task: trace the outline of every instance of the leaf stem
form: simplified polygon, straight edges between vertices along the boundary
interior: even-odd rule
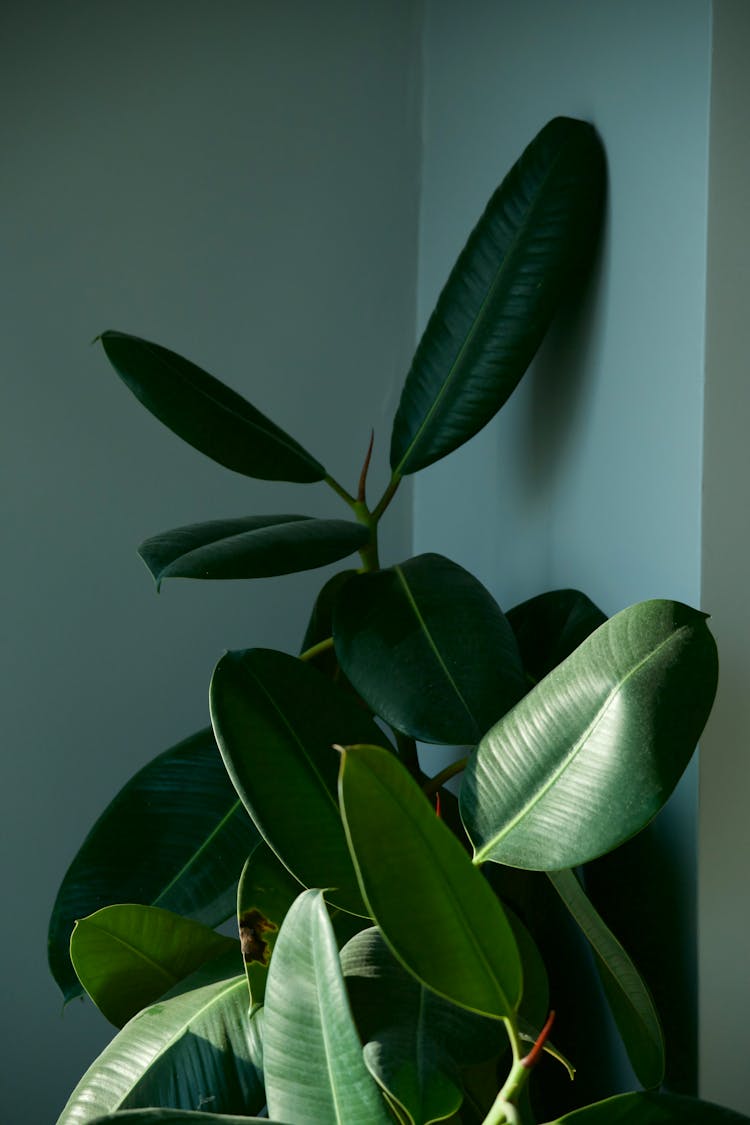
[[[355,509],[357,504],[357,499],[350,494],[344,487],[329,474],[324,477],[324,482],[331,487],[336,494],[350,507]]]
[[[442,787],[444,783],[464,770],[468,762],[468,757],[467,755],[446,767],[436,775],[428,780],[422,787],[426,796],[432,796]]]
[[[313,660],[319,655],[333,649],[334,643],[333,637],[328,637],[307,649],[299,655],[298,659],[305,661],[309,661]]]
[[[378,522],[387,508],[394,496],[398,488],[401,481],[401,476],[394,473],[380,500],[372,512],[373,519]]]

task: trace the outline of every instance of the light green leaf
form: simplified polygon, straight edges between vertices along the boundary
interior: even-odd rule
[[[159,1106],[186,1110],[199,1108],[222,1114],[258,1114],[264,1105],[260,1040],[248,1012],[245,974],[235,975],[242,961],[238,952],[209,963],[162,1000],[140,1012],[115,1037],[79,1081],[59,1119],[57,1125],[86,1125],[99,1117],[122,1110]]]
[[[263,1004],[268,967],[280,927],[289,909],[303,888],[264,842],[260,842],[245,864],[239,884],[237,904],[238,926],[252,1006]]]
[[[343,753],[339,785],[341,805],[350,846],[365,901],[391,949],[411,973],[435,992],[473,1011],[498,1018],[510,1018],[520,1002],[522,969],[512,930],[493,891],[450,830],[440,820],[418,786],[395,757],[376,746],[351,746]]]
[[[747,1125],[750,1119],[733,1111],[710,1103],[676,1095],[637,1092],[619,1095],[567,1114],[548,1125]]]
[[[338,741],[388,741],[351,695],[310,666],[287,654],[261,648],[225,654],[215,669],[210,690],[211,714],[215,732],[230,778],[263,837],[282,862],[304,886],[330,888],[326,898],[335,905],[355,913],[366,914],[350,858],[336,796],[338,754],[333,748]]]
[[[486,730],[524,694],[526,686],[517,645],[510,626],[489,592],[466,570],[438,554],[424,554],[393,568],[351,577],[337,596],[333,619],[336,654],[345,676],[375,712],[398,730],[424,741],[452,744],[475,744]]]
[[[342,974],[336,942],[321,893],[309,890],[300,895],[286,917],[277,940],[268,976],[264,1014],[264,1066],[269,1116],[310,1125],[388,1125],[390,1119],[380,1092],[364,1065],[360,1042],[353,1022]]]
[[[214,928],[233,914],[236,901],[236,886],[245,859],[258,840],[258,834],[227,776],[211,728],[206,728],[163,753],[134,775],[97,820],[68,870],[56,898],[49,929],[48,949],[51,970],[67,1001],[82,993],[70,960],[69,945],[74,922],[105,906],[126,902],[158,906],[192,918]]]
[[[360,1036],[365,1042],[364,1059],[371,1074],[415,1125],[442,1120],[458,1109],[463,1097],[459,1068],[495,1057],[508,1042],[498,1021],[479,1016],[453,1004],[427,989],[396,960],[377,929],[371,928],[355,936],[341,951],[341,963]]]
[[[692,754],[713,702],[717,678],[716,647],[703,614],[673,601],[650,601],[637,604],[606,622],[543,680],[483,738],[464,772],[460,799],[461,815],[475,849],[475,862],[493,861],[523,868],[549,870],[576,866],[609,851],[642,829],[666,802]]]
[[[657,1087],[663,1082],[665,1066],[664,1041],[660,1021],[648,988],[625,950],[598,914],[571,870],[548,872],[551,882],[594,950],[607,997],[634,1071],[640,1083],[647,1088]]]
[[[160,908],[129,904],[108,906],[77,922],[71,937],[71,959],[78,978],[89,996],[107,1019],[120,1028],[143,1008],[154,1002],[207,961],[238,946],[237,941],[221,935],[201,924]]]
[[[174,529],[148,539],[141,544],[139,552],[159,587],[164,578],[173,577],[200,579],[247,579],[280,575],[312,569],[327,565],[351,554],[367,542],[370,532],[362,525],[351,521],[319,519],[298,515],[271,515],[211,521]]]
[[[253,478],[311,483],[325,478],[325,468],[294,440],[236,392],[183,357],[159,345],[117,331],[105,331],[100,338],[107,357],[124,382],[145,407],[183,440],[221,465]]]
[[[479,431],[503,405],[528,367],[558,307],[590,261],[600,227],[605,186],[605,165],[602,147],[592,126],[580,121],[558,117],[543,128],[496,191],[456,263],[419,344],[403,390],[392,433],[391,466],[395,478],[417,471],[451,452]]]

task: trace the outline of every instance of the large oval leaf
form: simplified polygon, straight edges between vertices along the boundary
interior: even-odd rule
[[[600,226],[605,184],[604,154],[594,129],[584,122],[557,117],[542,129],[496,191],[458,259],[423,334],[405,383],[393,429],[390,464],[396,478],[427,466],[468,440],[493,417],[514,389],[534,355],[560,303],[590,259]]]
[[[710,1103],[676,1095],[636,1092],[613,1097],[568,1114],[547,1125],[747,1125],[750,1119],[734,1111]]]
[[[665,1046],[660,1020],[648,988],[628,954],[589,901],[574,872],[563,870],[549,873],[550,880],[581,929],[594,951],[605,992],[635,1074],[641,1084],[648,1089],[658,1087],[663,1081],[665,1070]]]
[[[532,682],[537,682],[572,653],[590,634],[607,620],[606,616],[585,594],[573,589],[552,590],[527,600],[507,612],[507,619],[516,636],[524,667]]]
[[[68,870],[57,895],[49,927],[48,951],[51,970],[67,1001],[82,992],[69,958],[69,944],[74,922],[105,906],[125,902],[160,906],[213,927],[228,919],[235,910],[237,882],[245,860],[259,836],[228,779],[211,728],[204,729],[157,757],[134,776],[99,817]]]
[[[400,730],[423,741],[474,745],[486,730],[522,696],[526,689],[518,648],[510,626],[489,592],[466,570],[438,554],[424,554],[391,569],[353,576],[338,593],[334,611],[335,652],[346,676],[375,713]]]
[[[199,923],[159,908],[133,904],[108,906],[77,922],[71,937],[71,960],[81,984],[105,1017],[117,1027],[121,1027],[142,1009],[152,1003],[198,969],[205,962],[237,946],[237,941],[221,935]]]
[[[320,891],[308,891],[301,894],[288,913],[277,940],[268,975],[264,1013],[264,1069],[269,1116],[312,1125],[388,1125],[391,1119],[376,1085],[364,1065],[361,1046],[351,1014],[334,935]]]
[[[182,1109],[201,1108],[224,1114],[258,1113],[264,1105],[260,1038],[248,1012],[247,989],[244,974],[235,975],[241,961],[238,952],[207,964],[170,995],[136,1015],[114,1038],[79,1081],[59,1119],[58,1125],[85,1125],[100,1116],[125,1109],[158,1106]]]
[[[341,951],[341,963],[359,1032],[365,1043],[364,1056],[367,1067],[378,1082],[408,1115],[413,1125],[422,1125],[444,1119],[457,1110],[463,1098],[459,1068],[494,1058],[505,1046],[506,1038],[498,1021],[479,1016],[453,1004],[427,989],[396,960],[377,929],[370,928],[355,936]]]
[[[479,863],[489,860],[524,868],[547,870],[576,866],[610,850],[643,828],[666,802],[692,754],[711,707],[717,683],[717,650],[703,614],[673,601],[650,601],[635,605],[606,622],[537,686],[487,734],[468,763],[461,789],[461,813]]]
[[[200,579],[245,579],[281,575],[325,566],[351,554],[368,541],[370,533],[364,526],[350,521],[318,519],[299,515],[271,515],[212,521],[180,527],[150,538],[140,545],[139,552],[154,577],[158,589],[166,576]]]
[[[366,915],[348,850],[336,795],[338,755],[333,748],[335,743],[364,740],[385,743],[385,736],[351,696],[312,667],[286,654],[263,648],[225,654],[215,669],[210,690],[211,714],[217,739],[231,780],[267,843],[303,886],[331,888],[326,897],[337,906]]]
[[[451,831],[441,821],[411,776],[394,756],[375,746],[353,746],[343,752],[339,788],[346,830],[365,901],[391,949],[411,973],[435,992],[473,1011],[498,1018],[511,1018],[520,1001],[522,976],[520,960],[512,929],[493,891]]]
[[[127,386],[146,408],[182,439],[221,465],[253,478],[302,482],[313,482],[325,479],[325,468],[293,439],[233,390],[183,357],[159,345],[117,331],[105,331],[100,338],[108,359]]]
[[[287,912],[303,888],[262,839],[245,864],[239,883],[237,901],[238,926],[252,1006],[263,1003],[268,968],[277,936]]]
[[[190,1111],[151,1108],[140,1110],[129,1110],[96,1118],[88,1125],[282,1125],[282,1123],[269,1122],[268,1118],[262,1118],[206,1113],[199,1111]]]

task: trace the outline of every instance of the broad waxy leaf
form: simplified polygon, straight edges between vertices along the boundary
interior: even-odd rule
[[[207,961],[238,946],[236,941],[196,922],[160,908],[133,904],[108,906],[77,922],[71,937],[71,959],[77,975],[87,993],[106,1018],[120,1028],[142,1009],[153,1003]]]
[[[226,654],[217,664],[211,684],[210,704],[215,733],[229,776],[263,837],[282,862],[304,886],[330,888],[325,896],[335,905],[366,916],[347,845],[336,796],[338,754],[333,748],[336,743],[365,740],[388,744],[383,734],[352,696],[326,678],[322,673],[290,655],[261,648]]]
[[[427,989],[396,960],[377,929],[370,928],[355,936],[341,951],[341,963],[359,1032],[365,1043],[364,1056],[367,1067],[380,1085],[402,1109],[414,1125],[441,1120],[457,1110],[463,1098],[459,1068],[495,1057],[508,1042],[500,1024],[455,1005]]]
[[[268,967],[278,933],[284,917],[303,888],[265,843],[261,839],[244,867],[239,883],[237,901],[238,926],[252,1006],[263,1004]]]
[[[263,1047],[267,1103],[270,1116],[307,1125],[388,1125],[390,1119],[382,1097],[364,1065],[360,1041],[353,1021],[343,979],[336,942],[321,892],[305,891],[293,904],[281,928],[269,970],[264,1013]]]
[[[58,1121],[58,1125],[82,1125],[120,1110],[159,1106],[187,1110],[201,1108],[221,1114],[258,1114],[264,1105],[261,1046],[255,1018],[249,1018],[245,974],[235,975],[242,962],[238,951],[208,963],[160,1001],[139,1013],[120,1031],[89,1068],[73,1092]]]
[[[246,579],[281,575],[325,566],[351,554],[368,541],[370,532],[363,525],[349,521],[320,519],[298,515],[271,515],[211,521],[177,528],[147,539],[138,550],[160,588],[163,578],[174,577],[201,579]]]
[[[343,753],[338,789],[348,838],[366,904],[389,946],[407,969],[431,990],[475,1012],[498,1018],[512,1018],[521,996],[522,974],[520,960],[512,929],[496,896],[454,835],[437,816],[417,784],[396,758],[376,746],[351,746]]]
[[[393,568],[352,577],[339,593],[334,610],[334,638],[337,657],[346,677],[375,712],[396,728],[423,741],[474,745],[486,730],[524,694],[526,686],[517,645],[510,626],[489,592],[466,570],[438,554],[424,554]]]
[[[299,482],[315,482],[326,478],[325,468],[292,438],[233,390],[191,362],[166,348],[131,335],[106,330],[100,338],[107,357],[124,382],[145,407],[183,440],[223,466],[253,478]]]
[[[97,820],[69,868],[58,893],[50,921],[48,947],[50,968],[67,1001],[82,991],[70,961],[69,944],[74,922],[106,906],[124,902],[161,906],[214,928],[234,913],[237,882],[245,859],[257,842],[258,834],[229,781],[211,729],[207,727],[154,759],[134,775]]]
[[[738,1113],[711,1103],[675,1095],[646,1092],[635,1092],[616,1096],[567,1114],[548,1125],[747,1125],[750,1119]]]
[[[586,937],[595,953],[606,995],[634,1071],[640,1083],[647,1088],[657,1087],[663,1082],[665,1067],[665,1054],[663,1034],[658,1015],[648,988],[626,951],[598,914],[584,892],[574,872],[563,870],[548,873],[550,880]]]
[[[609,851],[644,827],[665,803],[694,751],[714,698],[717,678],[716,647],[703,614],[679,603],[659,600],[636,604],[607,621],[517,704],[482,740],[464,772],[460,801],[462,818],[475,849],[475,862],[493,861],[523,868],[546,870],[574,867]]]
[[[525,669],[534,682],[538,682],[573,652],[590,634],[607,620],[606,615],[583,593],[570,589],[550,591],[532,598],[507,611],[507,619],[515,634]]]
[[[589,262],[600,226],[605,187],[605,165],[602,147],[592,126],[580,121],[559,117],[549,122],[534,139],[492,197],[452,271],[419,344],[403,390],[392,433],[391,467],[396,478],[427,466],[467,441],[495,415],[523,376],[561,302]]]
[[[262,1118],[217,1114],[194,1111],[149,1108],[141,1110],[129,1110],[103,1116],[92,1120],[88,1125],[282,1125],[284,1124],[271,1122],[266,1118]]]

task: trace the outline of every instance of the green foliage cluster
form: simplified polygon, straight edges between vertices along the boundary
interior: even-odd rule
[[[109,360],[138,399],[181,438],[226,467],[255,478],[330,485],[349,509],[349,519],[331,520],[292,514],[219,520],[164,532],[139,548],[158,586],[165,578],[257,578],[324,566],[359,552],[360,564],[326,582],[314,606],[300,656],[256,647],[224,655],[209,688],[212,726],[159,756],[131,780],[94,825],[62,883],[50,924],[50,966],[67,1000],[85,991],[120,1032],[80,1080],[58,1125],[275,1122],[290,1125],[425,1125],[436,1121],[491,1125],[553,1121],[560,1125],[719,1125],[744,1120],[729,1111],[662,1091],[666,1049],[654,1001],[633,961],[592,904],[580,869],[640,833],[664,804],[689,761],[713,701],[717,674],[716,650],[702,613],[670,600],[640,602],[608,620],[582,593],[545,592],[505,614],[481,583],[449,559],[429,553],[383,569],[378,558],[378,526],[402,479],[462,446],[496,414],[521,378],[565,295],[585,275],[595,251],[605,192],[605,157],[595,131],[583,122],[557,117],[540,132],[496,191],[449,277],[408,372],[392,433],[390,483],[374,507],[366,499],[367,464],[352,495],[302,446],[227,386],[168,349],[115,331],[100,337]],[[557,1076],[567,1084],[600,1032],[578,1005],[559,998],[562,978],[575,998],[591,991],[592,966],[559,949],[562,919],[577,940],[588,942],[640,1090],[587,1104],[554,1102]],[[467,747],[468,755],[440,772],[430,771],[431,744]],[[215,932],[237,907],[239,941]],[[444,783],[461,780],[458,799]]]

